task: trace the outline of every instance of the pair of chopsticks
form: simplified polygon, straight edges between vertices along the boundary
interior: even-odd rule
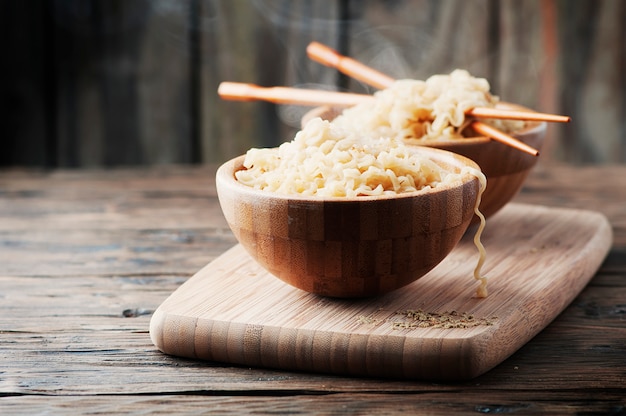
[[[341,107],[347,107],[373,100],[372,95],[282,87],[263,87],[253,84],[229,82],[222,82],[217,89],[221,98],[229,100],[248,101],[262,100],[280,104],[313,105],[331,105]],[[307,48],[307,54],[312,60],[336,69],[345,74],[374,87],[380,89],[388,88],[396,80],[351,58],[342,55],[330,48],[317,42],[311,42]],[[526,111],[518,111],[479,107],[467,110],[466,115],[470,117],[508,119],[534,121],[569,122],[570,118],[566,116]],[[475,120],[471,122],[471,127],[478,133],[535,156],[539,155],[538,151],[513,137],[481,121]]]
[[[329,105],[337,107],[348,107],[374,100],[374,96],[366,94],[349,93],[288,87],[264,87],[249,83],[229,82],[222,82],[218,88],[218,93],[222,99],[238,101],[266,101],[278,104],[290,104],[308,106]],[[569,122],[570,118],[565,116],[526,111],[521,111],[481,107],[476,107],[467,111],[465,115],[483,118],[505,119],[529,121]]]
[[[376,88],[383,89],[393,85],[394,79],[363,64],[351,58],[342,55],[330,48],[317,42],[311,42],[307,48],[307,54],[312,60],[336,69],[345,74]],[[571,117],[551,114],[477,107],[467,111],[465,115],[480,118],[494,118],[536,121],[569,122]],[[478,133],[535,156],[539,156],[539,151],[509,135],[481,121],[475,120],[471,122],[471,127]]]

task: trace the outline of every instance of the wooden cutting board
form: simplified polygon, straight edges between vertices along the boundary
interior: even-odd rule
[[[488,256],[482,273],[489,278],[489,297],[482,299],[474,297],[477,284],[472,275],[478,256],[471,228],[448,257],[427,275],[408,286],[379,297],[359,300],[340,300],[312,295],[287,285],[259,267],[238,244],[206,266],[174,292],[154,313],[150,326],[151,341],[163,352],[178,356],[250,366],[361,376],[440,380],[463,380],[478,376],[499,364],[544,328],[571,302],[590,280],[609,251],[612,241],[611,226],[603,215],[595,212],[517,204],[510,204],[488,221],[482,240]]]

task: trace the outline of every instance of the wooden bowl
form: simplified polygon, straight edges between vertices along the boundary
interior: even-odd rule
[[[480,209],[485,217],[490,217],[498,211],[514,198],[521,189],[528,175],[537,162],[538,158],[482,136],[462,139],[434,141],[423,141],[419,145],[447,150],[471,159],[477,163],[487,178],[487,188],[482,197]],[[542,148],[546,134],[547,122],[527,122],[525,128],[511,134],[513,136],[538,150]],[[341,109],[326,107],[318,107],[309,111],[302,119],[302,126],[311,119],[317,117],[327,120],[332,120],[341,113]],[[518,105],[507,103],[499,103],[497,108],[532,111],[527,108]],[[478,218],[474,217],[473,223],[479,222]],[[408,140],[407,144],[411,144]]]
[[[418,279],[442,261],[457,244],[469,225],[473,215],[479,188],[479,181],[474,175],[464,174],[461,181],[415,192],[386,196],[330,197],[310,197],[280,194],[254,189],[237,181],[234,173],[242,168],[244,155],[224,163],[217,171],[216,180],[219,201],[227,222],[240,243],[262,267],[288,284],[308,292],[331,297],[350,298],[374,296],[400,288]],[[478,167],[473,161],[450,152],[424,147],[416,150],[445,168],[457,173],[465,166]]]

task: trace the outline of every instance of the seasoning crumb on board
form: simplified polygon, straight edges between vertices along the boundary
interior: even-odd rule
[[[368,316],[361,315],[359,316],[358,316],[357,320],[359,324],[378,325],[381,321]]]
[[[360,315],[357,319],[359,324],[378,325],[384,322],[390,322],[393,329],[437,328],[449,329],[458,328],[470,328],[478,326],[489,326],[494,324],[497,317],[485,318],[477,318],[472,314],[464,312],[452,311],[446,311],[441,313],[425,312],[420,309],[415,310],[407,310],[395,312],[395,316],[400,315],[402,318],[398,320],[390,318],[385,320],[377,319],[370,316]]]
[[[539,247],[533,247],[530,249],[530,253],[534,253],[533,254],[546,249],[546,245],[544,244]]]

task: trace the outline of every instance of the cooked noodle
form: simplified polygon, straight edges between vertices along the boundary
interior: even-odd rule
[[[480,187],[474,209],[474,213],[479,217],[480,223],[474,237],[473,241],[479,252],[479,258],[473,273],[475,279],[479,281],[480,283],[476,293],[478,298],[484,298],[488,296],[487,285],[487,278],[481,275],[482,268],[486,258],[486,251],[481,241],[482,233],[486,224],[486,220],[479,208],[484,191],[487,185],[487,181],[485,176],[481,171],[468,167],[463,169],[468,171],[479,179]]]
[[[374,93],[375,101],[362,103],[344,110],[333,122],[341,127],[364,134],[380,137],[392,137],[409,141],[458,139],[463,137],[463,133],[469,122],[465,115],[466,110],[476,107],[495,107],[500,99],[490,93],[490,87],[488,81],[482,78],[472,77],[467,71],[458,69],[447,75],[433,75],[425,81],[417,80],[398,80],[388,88]],[[504,120],[483,120],[506,133],[521,129],[524,125],[524,121]]]
[[[433,161],[393,138],[382,138],[364,137],[341,129],[329,122],[317,118],[308,123],[303,130],[297,133],[293,141],[284,143],[277,148],[251,149],[247,152],[244,162],[245,169],[236,172],[237,181],[254,188],[284,194],[314,195],[328,197],[348,197],[405,193],[438,186],[458,179],[462,175],[444,169]]]

